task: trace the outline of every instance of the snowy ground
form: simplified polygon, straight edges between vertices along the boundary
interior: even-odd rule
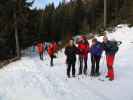
[[[78,78],[73,78],[66,80],[66,76],[65,74],[66,72],[65,57],[63,53],[59,53],[58,57],[55,61],[55,65],[52,69],[49,65],[49,59],[42,61],[41,62],[36,54],[31,56],[29,52],[19,61],[12,63],[0,70],[0,100],[133,100],[133,74],[132,76],[133,71],[133,67],[132,63],[133,59],[133,28],[129,28],[125,25],[122,25],[122,28],[116,28],[116,32],[110,34],[109,37],[119,40],[123,41],[123,43],[120,47],[120,50],[116,57],[115,68],[115,73],[116,77],[115,81],[111,82],[107,80],[103,82],[98,80],[98,78],[90,78],[89,74],[87,77],[83,76],[82,75],[78,81]],[[103,55],[101,62],[101,67],[102,78],[105,74],[107,69],[106,70],[105,56]],[[90,59],[88,62],[88,73],[90,73]],[[77,69],[78,67],[78,61],[77,63]]]

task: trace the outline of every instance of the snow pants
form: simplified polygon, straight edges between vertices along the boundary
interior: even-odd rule
[[[43,60],[43,53],[39,53],[40,59],[41,60]]]
[[[57,57],[55,55],[51,55],[50,58],[51,58],[50,63],[51,66],[55,65],[53,63],[53,59]]]
[[[94,75],[99,76],[100,75],[99,70],[99,65],[101,57],[102,56],[97,56],[91,55],[91,65],[92,63],[91,70],[91,76],[96,76]]]
[[[87,74],[87,63],[88,57],[87,57],[80,55],[79,54],[79,59],[80,65],[79,70],[79,74],[80,76],[83,72],[86,76]],[[83,68],[83,66],[84,66],[84,67]]]
[[[115,57],[115,54],[111,54],[113,55],[106,55],[106,60],[108,69],[107,78],[108,76],[110,80],[114,80],[114,70],[113,65]]]
[[[72,68],[72,76],[75,77],[75,62],[77,61],[72,62],[74,61],[69,61],[67,64],[67,76],[70,77],[71,70]]]

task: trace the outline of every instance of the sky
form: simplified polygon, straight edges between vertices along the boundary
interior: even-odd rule
[[[35,0],[34,5],[33,3],[33,8],[45,8],[46,4],[47,6],[48,4],[53,2],[55,5],[56,6],[58,6],[60,1],[61,2],[64,0]],[[33,0],[28,0],[31,1]],[[68,1],[70,0],[66,0]]]

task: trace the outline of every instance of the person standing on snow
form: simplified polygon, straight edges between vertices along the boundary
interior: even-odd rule
[[[69,42],[65,49],[65,54],[67,58],[66,60],[67,66],[67,77],[70,78],[70,73],[72,68],[72,76],[75,77],[75,67],[76,59],[76,55],[78,51],[78,49],[74,44],[74,40],[69,40]]]
[[[92,44],[90,49],[91,57],[91,63],[92,65],[91,70],[91,74],[89,75],[94,76],[99,76],[100,74],[99,69],[99,65],[101,57],[103,50],[102,43],[101,43],[98,41],[97,40],[95,37],[92,41]]]
[[[38,54],[39,52],[40,60],[43,60],[43,58],[44,46],[42,41],[39,41],[36,46],[37,50]]]
[[[105,36],[103,38],[103,47],[105,51],[106,55],[106,59],[108,70],[108,72],[106,78],[109,78],[110,81],[114,80],[114,68],[113,63],[114,65],[115,56],[118,51],[119,47],[118,47],[121,43],[122,42],[112,41],[108,40],[108,38],[109,37]]]
[[[59,47],[58,46],[57,42],[54,42],[52,43],[54,47],[54,52],[57,54],[58,54]],[[57,55],[56,55],[56,56],[57,56]]]
[[[82,36],[84,37],[80,37],[82,38],[80,42],[79,44],[78,42],[78,48],[80,52],[79,57],[80,65],[79,70],[79,74],[80,76],[83,72],[86,76],[87,74],[87,64],[89,49],[90,49],[89,44],[86,38],[87,37]],[[83,66],[84,66],[84,67],[83,68]]]
[[[57,44],[56,46],[55,42],[53,42],[49,45],[48,49],[48,53],[51,59],[50,61],[50,65],[53,66],[54,64],[53,63],[53,59],[56,58],[55,54],[57,51]]]

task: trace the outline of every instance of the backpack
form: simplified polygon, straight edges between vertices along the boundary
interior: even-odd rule
[[[111,46],[111,50],[112,52],[117,53],[119,49],[119,45],[118,45],[117,41],[110,41]]]

